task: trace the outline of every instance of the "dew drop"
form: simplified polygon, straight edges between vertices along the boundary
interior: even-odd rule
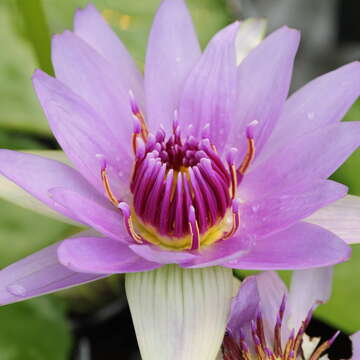
[[[6,288],[9,293],[15,296],[22,297],[26,295],[26,290],[22,285],[18,284],[14,284],[7,286],[7,288]]]
[[[259,210],[260,206],[261,205],[256,204],[258,205],[254,205],[251,207],[253,212],[257,212]]]

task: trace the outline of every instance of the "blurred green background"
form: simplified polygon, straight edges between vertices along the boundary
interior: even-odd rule
[[[50,55],[50,41],[51,35],[72,27],[72,19],[75,9],[86,5],[86,0],[0,0],[0,46],[0,148],[36,150],[56,149],[56,143],[52,137],[43,114],[32,89],[30,78],[35,68],[40,68],[52,74]],[[66,311],[86,311],[97,307],[118,294],[117,287],[112,280],[103,283],[101,292],[98,285],[87,285],[66,292],[0,308],[0,360],[53,360],[68,359],[72,341],[69,323],[66,319]],[[45,217],[0,200],[0,268],[22,257],[76,232],[76,228]],[[159,0],[136,1],[132,0],[92,0],[108,22],[120,36],[141,68],[142,67],[149,28]],[[360,246],[354,246],[353,256],[350,261],[336,267],[333,297],[329,303],[319,308],[317,315],[322,319],[342,330],[350,333],[360,328]],[[238,16],[254,15],[239,1],[213,0],[189,0],[188,2],[203,47],[213,34]],[[318,75],[356,56],[351,51],[344,57],[331,57],[319,64],[318,58],[312,57],[309,48],[303,47],[298,61],[301,72],[295,71],[296,86],[308,80],[309,74]],[[357,151],[333,177],[348,185],[351,193],[360,195],[360,151]],[[346,120],[360,120],[360,101],[347,114]],[[270,28],[286,23],[292,26],[290,18],[270,20]],[[261,10],[256,15],[268,15],[266,8]],[[339,43],[334,43],[333,52],[339,51]],[[278,6],[278,1],[268,1],[270,5]],[[289,274],[283,273],[284,278],[288,278]],[[310,66],[304,69],[304,63]]]

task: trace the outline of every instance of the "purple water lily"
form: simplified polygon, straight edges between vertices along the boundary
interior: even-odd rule
[[[232,268],[253,269],[299,269],[329,265],[346,260],[351,252],[347,244],[333,233],[314,224],[300,221],[321,208],[343,197],[347,187],[326,179],[360,144],[360,123],[339,121],[360,93],[360,63],[352,63],[312,81],[287,99],[295,55],[300,39],[298,31],[284,27],[274,32],[252,49],[249,45],[258,31],[242,31],[245,23],[235,22],[216,34],[202,54],[184,0],[164,0],[158,11],[151,30],[145,64],[144,79],[123,45],[92,5],[76,13],[73,30],[53,37],[52,58],[56,79],[38,70],[33,77],[34,87],[54,135],[73,166],[39,156],[6,150],[0,150],[0,173],[54,210],[96,231],[82,233],[51,246],[0,271],[0,303],[5,304],[93,280],[114,273],[147,271],[173,262],[186,269],[216,265]]]
[[[310,322],[313,312],[318,305],[327,301],[331,295],[332,267],[316,269],[294,271],[289,293],[285,285],[276,273],[269,271],[255,276],[251,276],[245,279],[232,303],[232,308],[223,344],[220,358],[224,360],[244,360],[259,359],[270,360],[274,359],[285,360],[307,359],[316,360],[329,358],[323,353],[330,348],[338,335],[339,331],[334,334],[332,338],[320,344],[320,338],[311,338],[305,333]],[[353,360],[359,359],[359,341],[360,331],[351,337],[353,346]]]

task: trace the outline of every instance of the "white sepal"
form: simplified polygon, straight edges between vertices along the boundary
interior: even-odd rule
[[[336,234],[346,242],[349,244],[358,243],[360,242],[360,229],[359,225],[360,221],[360,196],[348,195],[343,198],[327,206],[320,209],[309,217],[305,219],[308,222],[319,225]]]
[[[126,274],[126,292],[141,354],[143,360],[215,360],[219,351],[223,339],[231,303],[233,288],[232,270],[226,268],[218,267],[212,267],[197,269],[185,269],[175,265],[168,265],[152,271],[141,273],[132,273]]]

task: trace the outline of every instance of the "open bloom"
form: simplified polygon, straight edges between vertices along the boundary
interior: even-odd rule
[[[299,43],[299,32],[284,26],[261,41],[262,22],[235,22],[216,34],[202,54],[184,0],[164,0],[158,11],[151,30],[145,64],[144,79],[124,47],[93,6],[77,11],[73,30],[53,37],[52,58],[56,75],[55,79],[39,70],[33,76],[34,87],[54,135],[74,167],[43,157],[6,150],[0,151],[0,173],[54,210],[97,231],[83,233],[65,240],[0,271],[0,303],[7,303],[96,279],[108,274],[151,270],[166,264],[177,264],[185,268],[219,265],[230,268],[265,269],[299,269],[333,264],[347,259],[351,250],[338,236],[314,224],[300,221],[319,209],[343,197],[347,187],[326,179],[357,147],[360,141],[360,123],[342,123],[338,122],[359,95],[360,64],[355,62],[314,80],[287,99],[295,54]]]
[[[324,352],[329,349],[339,333],[335,333],[333,337],[320,344],[320,338],[311,338],[305,334],[313,312],[318,305],[327,301],[331,293],[332,267],[309,270],[299,270],[294,272],[289,293],[285,285],[275,272],[265,272],[245,279],[232,303],[232,308],[221,352],[221,360],[249,360],[253,359],[270,360],[293,360],[300,359],[309,360],[328,359]],[[359,353],[359,333],[352,335],[353,355],[352,359],[358,359]]]

